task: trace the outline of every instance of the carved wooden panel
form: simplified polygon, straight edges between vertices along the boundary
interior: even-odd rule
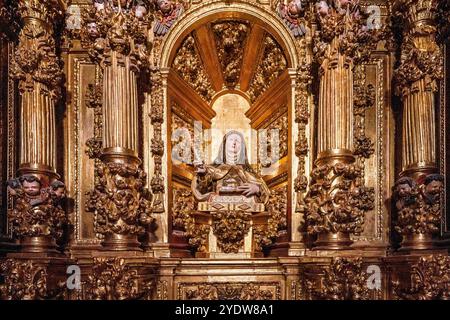
[[[389,228],[390,204],[387,200],[391,193],[393,174],[392,168],[394,167],[393,154],[390,147],[393,143],[393,127],[390,102],[390,90],[388,74],[389,62],[388,56],[381,54],[375,54],[365,66],[366,85],[373,85],[375,89],[375,102],[374,106],[367,109],[365,115],[365,134],[374,144],[374,152],[369,158],[364,160],[364,166],[365,178],[367,186],[375,189],[375,208],[366,213],[365,217],[364,230],[361,235],[353,237],[356,241],[355,245],[367,245],[370,241],[370,246],[380,246],[387,245]]]
[[[66,162],[69,168],[66,178],[68,189],[68,195],[71,205],[69,209],[74,223],[74,239],[77,244],[97,244],[99,241],[96,237],[94,230],[94,213],[86,211],[85,205],[86,199],[86,192],[92,189],[94,184],[94,171],[96,159],[89,157],[95,154],[89,141],[97,135],[95,131],[97,118],[95,108],[88,107],[88,98],[94,85],[99,85],[100,69],[85,55],[77,55],[73,54],[69,60],[70,76],[68,80],[68,88],[71,99],[68,107],[69,115],[66,126],[68,135],[66,138],[70,147],[66,152]]]

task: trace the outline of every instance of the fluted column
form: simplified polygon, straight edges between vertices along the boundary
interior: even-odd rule
[[[21,16],[23,28],[20,32],[17,46],[11,66],[11,76],[18,81],[20,97],[20,150],[18,178],[8,181],[8,192],[15,198],[14,207],[8,217],[13,229],[13,234],[21,240],[21,252],[54,252],[56,247],[55,240],[61,237],[66,219],[66,215],[61,206],[60,200],[64,197],[64,184],[57,180],[58,176],[56,172],[56,140],[55,105],[61,94],[61,85],[62,75],[61,64],[56,54],[54,34],[54,23],[63,17],[62,12],[62,3],[56,0],[21,0],[16,3],[12,4]]]
[[[373,207],[374,191],[364,186],[363,170],[353,155],[353,122],[354,105],[353,78],[354,68],[368,56],[370,47],[377,44],[375,33],[367,29],[364,14],[359,9],[358,1],[318,1],[313,5],[317,15],[317,30],[314,38],[315,44],[314,49],[316,61],[320,65],[319,74],[318,130],[317,157],[309,184],[309,190],[305,197],[305,218],[308,234],[317,235],[316,249],[327,249],[334,250],[347,249],[351,243],[350,234],[362,232],[365,212]]]
[[[402,99],[402,171],[396,184],[395,196],[398,213],[398,219],[396,223],[396,230],[403,236],[402,249],[426,249],[432,247],[432,235],[439,232],[440,224],[440,200],[439,193],[443,186],[443,177],[437,174],[436,115],[436,93],[438,89],[438,81],[443,78],[443,58],[441,50],[436,40],[437,31],[436,24],[436,15],[438,0],[402,0],[395,3],[394,10],[399,18],[394,26],[402,31],[402,42],[400,46],[400,58],[399,65],[395,71],[396,92]]]
[[[90,192],[86,205],[88,210],[96,213],[95,228],[97,233],[102,235],[105,250],[139,250],[138,236],[144,233],[144,227],[152,222],[151,194],[145,186],[146,182],[146,174],[141,168],[141,161],[138,155],[139,148],[138,141],[139,134],[138,119],[138,77],[148,70],[148,28],[152,18],[150,1],[128,1],[109,0],[95,3],[84,15],[82,35],[84,42],[90,44],[90,53],[103,69],[103,94],[102,101],[103,123],[102,152],[96,170],[95,189]]]

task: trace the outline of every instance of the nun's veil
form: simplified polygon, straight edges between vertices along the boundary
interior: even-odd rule
[[[248,170],[253,171],[248,161],[247,154],[247,150],[244,137],[241,132],[234,130],[230,130],[232,131],[227,132],[223,138],[223,139],[220,146],[217,158],[214,160],[213,164],[215,165],[226,164],[226,142],[228,138],[231,134],[235,134],[241,137],[241,149],[240,153],[239,158],[236,163],[237,164],[242,165]]]

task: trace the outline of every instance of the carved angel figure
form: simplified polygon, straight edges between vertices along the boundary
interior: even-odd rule
[[[291,0],[287,5],[281,0],[279,4],[277,10],[278,14],[293,33],[295,37],[303,36],[306,32],[306,28],[300,19],[302,18],[305,12],[304,5],[302,0]]]
[[[160,19],[155,21],[154,30],[154,34],[157,36],[164,36],[169,30],[178,18],[180,16],[184,13],[184,5],[181,3],[177,3],[173,1],[169,0],[156,0],[156,6],[161,15]]]

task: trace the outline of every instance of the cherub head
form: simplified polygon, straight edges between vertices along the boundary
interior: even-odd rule
[[[288,4],[287,8],[288,14],[292,17],[299,17],[304,11],[303,5],[301,0],[293,0]]]
[[[173,5],[172,1],[168,0],[157,0],[156,2],[157,6],[161,12],[165,15],[167,15],[171,13],[173,9]]]
[[[19,178],[19,180],[26,195],[33,197],[40,195],[41,187],[42,189],[42,184],[39,178],[33,175],[24,175]]]
[[[403,198],[408,196],[412,194],[413,189],[416,185],[415,181],[412,178],[408,177],[403,177],[399,179],[398,179],[396,183],[395,182],[394,190],[398,198]]]
[[[65,184],[62,182],[58,180],[56,180],[52,182],[51,187],[52,193],[57,197],[61,199],[61,198],[65,197]]]
[[[444,181],[444,177],[442,175],[438,174],[429,174],[425,179],[424,183],[425,187],[425,191],[424,191],[427,196],[433,198],[439,197],[440,194],[442,190]]]

